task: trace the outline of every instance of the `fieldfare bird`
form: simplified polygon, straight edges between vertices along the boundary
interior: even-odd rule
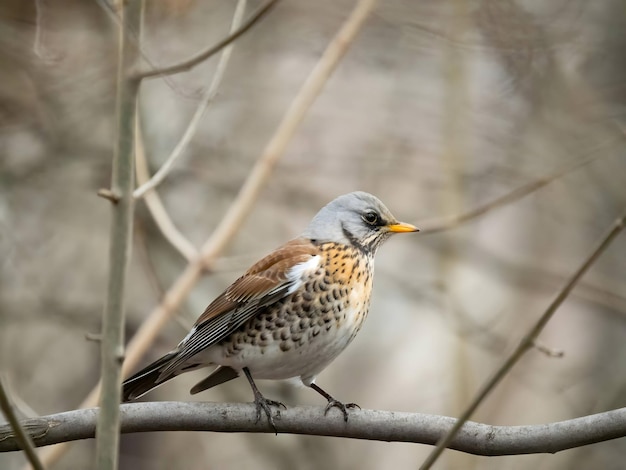
[[[176,348],[125,381],[123,385],[123,401],[137,399],[150,390],[182,373],[209,366],[217,366],[215,370],[191,389],[193,395],[244,374],[253,390],[257,412],[257,423],[263,410],[274,428],[270,406],[285,407],[282,403],[266,399],[257,388],[254,379],[287,379],[297,377],[328,400],[326,413],[333,407],[340,408],[347,422],[347,409],[358,405],[341,403],[315,383],[316,376],[345,349],[359,331],[368,313],[373,278],[374,256],[381,244],[392,234],[419,231],[413,225],[399,222],[378,198],[364,192],[353,192],[337,198],[320,210],[300,237],[288,242],[256,263],[211,303]]]

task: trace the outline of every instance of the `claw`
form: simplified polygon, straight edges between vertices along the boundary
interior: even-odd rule
[[[348,414],[347,409],[361,408],[360,406],[354,403],[345,404],[335,399],[329,394],[320,387],[314,383],[311,383],[309,386],[320,394],[328,400],[328,403],[325,409],[324,415],[326,416],[329,410],[334,407],[339,409],[343,414],[345,423],[348,421]]]
[[[278,408],[276,411],[276,417],[280,419],[280,412],[280,407],[287,409],[285,405],[281,402],[273,400],[269,400],[264,397],[258,389],[248,369],[244,367],[243,371],[251,386],[254,396],[254,401],[256,408],[256,419],[255,424],[259,422],[261,418],[261,411],[265,412],[269,424],[277,435],[277,430],[275,425],[270,406],[274,406]]]
[[[273,406],[279,408],[276,411],[276,417],[280,419],[280,407],[286,410],[286,406],[282,402],[271,400],[266,399],[263,395],[259,393],[255,393],[256,417],[255,424],[259,422],[261,418],[261,411],[265,412],[268,422],[277,435],[277,430],[274,421],[270,407]]]
[[[325,409],[324,415],[326,415],[331,408],[338,408],[342,412],[344,417],[344,421],[347,422],[348,420],[348,414],[347,409],[353,409],[357,408],[360,409],[359,405],[355,403],[351,403],[345,404],[335,399],[330,399]]]

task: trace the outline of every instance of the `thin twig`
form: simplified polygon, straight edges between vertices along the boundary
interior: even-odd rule
[[[420,222],[420,234],[431,234],[455,228],[465,223],[484,215],[490,211],[516,201],[534,192],[556,180],[580,168],[585,166],[606,155],[606,153],[593,155],[580,161],[562,168],[550,175],[533,181],[499,197],[479,207],[459,215],[447,217],[442,219]],[[595,148],[594,152],[599,149]]]
[[[126,280],[131,257],[134,200],[132,196],[134,181],[134,133],[139,81],[127,78],[127,72],[136,62],[139,53],[126,34],[127,29],[139,31],[141,23],[143,0],[126,1],[121,15],[125,28],[121,27],[118,66],[117,119],[117,141],[115,147],[111,187],[113,192],[119,195],[119,201],[112,205],[112,216],[110,234],[108,291],[103,316],[101,350],[101,371],[102,393],[100,397],[101,410],[98,417],[97,430],[95,467],[99,470],[117,470],[119,447],[119,405],[121,398],[121,379],[124,345],[124,324]]]
[[[35,14],[35,32],[33,44],[33,53],[45,64],[52,64],[59,61],[62,57],[62,55],[51,48],[49,40],[46,33],[46,17],[48,5],[46,5],[47,0],[34,0]]]
[[[258,21],[269,12],[270,9],[276,4],[278,0],[269,0],[260,7],[242,24],[240,28],[229,35],[213,46],[177,64],[161,68],[134,72],[133,77],[140,80],[147,78],[159,77],[178,73],[186,71],[194,67],[207,59],[243,35]]]
[[[376,0],[360,0],[328,47],[303,85],[270,141],[260,156],[234,201],[216,229],[202,247],[200,258],[189,264],[167,292],[161,304],[152,311],[127,345],[126,356],[123,366],[123,374],[127,374],[136,367],[172,314],[187,297],[205,270],[211,266],[239,229],[249,212],[277,162],[282,157],[287,146],[304,116],[354,39],[374,6]],[[42,460],[49,464],[61,457],[67,448],[67,444],[61,444],[52,448],[42,456]],[[97,402],[100,391],[99,383],[78,407],[81,408],[93,407]]]
[[[164,237],[189,263],[198,258],[198,251],[194,245],[180,232],[171,219],[160,198],[157,192],[153,190],[147,193],[144,198],[146,204],[154,221]],[[138,114],[136,118],[135,153],[137,182],[140,184],[147,181],[149,177],[148,167],[143,142],[143,135],[141,131],[140,118]]]
[[[551,348],[542,343],[537,340],[534,340],[532,345],[536,350],[550,358],[560,358],[564,357],[565,353],[564,351],[559,349]]]
[[[108,188],[102,188],[97,191],[98,196],[108,200],[115,204],[120,201],[120,195],[115,193],[115,192]]]
[[[469,162],[468,153],[470,139],[467,113],[462,111],[471,107],[471,93],[468,79],[469,73],[468,55],[453,47],[445,47],[443,55],[443,79],[445,83],[443,105],[442,135],[444,143],[440,157],[444,176],[443,191],[439,192],[440,206],[444,214],[454,214],[463,211],[464,182],[462,176],[464,169]],[[456,341],[450,351],[452,357],[450,375],[455,383],[451,383],[449,399],[454,403],[463,403],[466,398],[468,378],[470,373],[468,347],[467,341]],[[458,263],[459,254],[458,239],[452,234],[446,234],[440,238],[442,245],[436,275],[444,286],[446,280],[455,276],[455,268]],[[454,0],[449,3],[452,13],[449,23],[451,35],[455,37],[466,37],[470,28],[468,11],[469,2],[462,0]],[[442,303],[442,314],[447,317],[452,317],[456,308],[451,296],[445,296],[446,302]],[[451,462],[451,468],[460,462]]]
[[[611,228],[598,244],[596,248],[589,254],[582,264],[572,275],[545,311],[512,352],[492,376],[480,389],[471,403],[448,432],[437,444],[420,469],[425,470],[429,469],[448,446],[462,427],[470,418],[478,407],[495,387],[508,373],[528,349],[532,348],[538,336],[556,311],[567,297],[579,280],[594,263],[615,238],[624,228],[626,221],[626,214],[620,218],[616,220]]]
[[[494,426],[468,421],[452,443],[452,448],[475,455],[494,456],[557,452],[626,436],[626,407],[597,414],[546,424],[515,426]],[[407,442],[433,445],[455,422],[454,418],[427,414],[360,409],[351,410],[347,424],[340,413],[331,412],[324,414],[325,407],[299,406],[281,410],[281,418],[275,422],[279,433],[327,436],[394,442]],[[254,404],[195,402],[146,402],[121,405],[121,433],[165,431],[196,431],[264,433],[273,432],[266,420],[257,421]],[[93,437],[97,409],[82,409],[23,421],[38,446]],[[0,425],[0,452],[11,452],[19,449],[9,429]]]
[[[44,58],[45,52],[42,46],[43,42],[44,28],[43,22],[44,18],[44,9],[45,7],[44,0],[35,0],[34,5],[35,5],[36,19],[36,24],[35,35],[34,40],[33,51],[37,57],[41,59]]]
[[[27,433],[15,413],[10,399],[4,385],[4,381],[2,376],[0,376],[0,407],[9,424],[9,431],[14,440],[18,450],[23,450],[29,462],[34,470],[44,470],[44,467],[35,450],[35,446],[29,433]]]
[[[134,191],[133,196],[138,199],[144,196],[149,190],[153,189],[164,180],[171,169],[174,163],[182,154],[195,134],[201,119],[209,105],[216,96],[221,83],[231,55],[234,43],[229,43],[223,50],[210,86],[204,95],[182,137],[162,166],[148,181],[140,183],[142,185]],[[248,0],[238,0],[235,10],[231,26],[230,33],[232,34],[240,27]]]
[[[155,68],[159,67],[152,61],[149,55],[144,49],[141,38],[139,36],[138,31],[128,29],[123,23],[119,13],[123,1],[119,0],[114,1],[106,0],[95,0],[96,2],[107,15],[115,24],[119,28],[126,28],[126,33],[129,39],[138,50],[141,57],[150,67]],[[167,77],[163,77],[165,83],[175,92],[180,95],[187,95],[181,91],[174,81]]]
[[[101,342],[102,340],[102,335],[103,334],[99,333],[86,332],[84,336],[87,341],[97,342]]]

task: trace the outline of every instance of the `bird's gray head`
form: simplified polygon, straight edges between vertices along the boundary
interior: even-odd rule
[[[412,225],[399,222],[379,199],[369,193],[358,191],[340,196],[329,203],[318,212],[302,235],[318,242],[332,241],[354,246],[358,248],[374,254],[382,242],[394,233],[411,232],[419,231]]]

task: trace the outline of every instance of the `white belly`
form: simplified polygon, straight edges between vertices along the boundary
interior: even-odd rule
[[[205,357],[214,364],[232,367],[237,370],[247,367],[254,378],[279,380],[300,377],[305,385],[310,385],[317,375],[345,349],[359,330],[365,316],[356,314],[363,311],[363,305],[351,305],[343,311],[340,317],[318,328],[315,326],[310,327],[300,342],[292,341],[271,340],[265,345],[244,344],[236,354],[229,353],[225,347],[217,345],[208,349]],[[316,327],[319,333],[315,336]]]

